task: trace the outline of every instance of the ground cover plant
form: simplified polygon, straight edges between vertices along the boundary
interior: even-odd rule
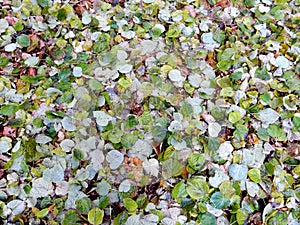
[[[0,0],[0,224],[48,224],[52,225],[101,224],[153,225],[158,224],[201,224],[205,225],[222,224],[264,224],[273,225],[300,224],[300,165],[299,161],[300,119],[299,105],[300,83],[300,0],[276,0],[210,0],[206,1],[196,0],[131,0],[125,1],[77,0]]]

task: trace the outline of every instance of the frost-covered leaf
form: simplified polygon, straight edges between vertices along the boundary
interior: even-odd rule
[[[172,69],[171,72],[170,70],[168,75],[171,81],[176,82],[181,82],[185,79],[181,74],[180,70],[176,69]]]
[[[134,67],[130,64],[119,64],[117,67],[118,71],[122,73],[129,73],[133,68]]]
[[[38,178],[32,182],[32,188],[30,192],[31,196],[35,197],[36,198],[43,197],[52,194],[53,192],[54,186],[53,188],[52,182],[46,181],[46,180],[42,178]]]
[[[124,225],[139,225],[141,224],[141,220],[140,215],[133,215],[129,217],[128,218],[125,223]]]
[[[97,149],[93,151],[89,153],[89,154],[91,158],[91,164],[93,168],[93,169],[97,170],[96,171],[101,169],[102,168],[102,164],[104,161],[104,157],[105,159],[103,152]]]
[[[82,16],[82,23],[86,25],[91,23],[92,19],[91,20],[91,15],[86,11],[85,10]]]
[[[58,164],[53,167],[49,169],[50,168],[45,169],[43,172],[43,178],[48,181],[55,182],[53,183],[58,183],[62,181],[63,181],[64,177],[64,170],[61,165]]]
[[[208,128],[208,133],[210,137],[218,137],[219,134],[222,128],[221,128],[220,124],[216,123],[209,123]]]
[[[284,69],[286,69],[290,67],[291,63],[286,57],[282,56],[278,56],[276,59],[276,62],[278,66]]]
[[[0,19],[0,33],[3,33],[9,26],[9,24],[6,19]]]
[[[66,152],[70,152],[75,145],[75,142],[69,139],[64,139],[60,144],[61,149]]]
[[[280,115],[274,110],[270,108],[266,108],[268,109],[264,109],[258,112],[258,116],[261,121],[267,123],[271,123],[271,124],[276,122],[279,119]]]
[[[144,161],[142,165],[143,165],[143,169],[144,169],[146,173],[156,177],[158,177],[159,171],[159,165],[158,160],[151,158],[153,159],[146,160]]]
[[[132,151],[131,149],[129,152],[132,157],[137,157],[143,160],[144,160],[149,156],[150,156],[153,150],[152,145],[147,141],[139,139],[135,143],[132,147]]]
[[[239,164],[234,164],[236,163],[232,164],[231,164],[228,169],[229,173],[229,174],[234,180],[241,181],[246,179],[248,170],[247,166]]]
[[[43,134],[38,134],[35,139],[36,143],[41,144],[45,144],[52,141],[52,138]]]
[[[158,215],[153,214],[149,214],[142,217],[144,218],[141,219],[141,223],[144,225],[157,225],[159,221],[159,219]]]
[[[30,67],[32,67],[36,66],[39,62],[39,57],[31,57],[27,59],[24,61],[24,65],[25,64]]]
[[[87,169],[83,168],[80,168],[82,169],[77,170],[75,178],[76,179],[79,181],[83,181],[88,179],[89,177],[89,171]]]
[[[110,184],[105,180],[103,180],[97,184],[97,189],[96,189],[99,194],[99,195],[104,196],[106,196],[109,192],[111,188]]]
[[[219,169],[216,169],[214,172],[214,176],[209,177],[209,184],[213,187],[218,188],[222,182],[230,180],[229,179],[229,176],[225,174],[225,172]]]
[[[141,45],[142,53],[141,53],[142,55],[147,54],[149,54],[153,52],[157,47],[157,42],[149,40],[144,40],[139,44]]]
[[[226,160],[230,159],[232,156],[232,152],[234,149],[230,142],[229,141],[225,141],[227,142],[222,143],[219,147],[218,151],[219,155],[221,158],[221,159]]]
[[[93,115],[96,119],[97,125],[102,126],[107,126],[110,121],[112,121],[113,117],[109,115],[103,111],[95,111],[94,110]]]
[[[13,52],[17,47],[18,46],[14,43],[12,43],[7,45],[6,45],[4,49],[5,49],[6,52]]]
[[[77,67],[77,66],[73,68],[73,75],[76,77],[81,77],[83,73],[82,70],[82,68],[81,67]]]
[[[70,131],[74,131],[76,130],[75,119],[68,117],[64,117],[61,122],[62,122],[62,125],[65,130]]]
[[[11,201],[7,204],[7,207],[11,209],[13,214],[15,215],[19,215],[20,214],[24,211],[26,206],[25,202],[21,200],[16,199]]]
[[[122,165],[124,159],[124,155],[120,152],[116,150],[112,150],[110,151],[109,151],[106,157],[106,159],[109,163],[111,169],[116,169],[121,165]]]
[[[258,195],[259,187],[257,184],[257,183],[252,182],[248,181],[246,181],[246,185],[248,193],[251,197],[256,197],[254,196]]]
[[[129,180],[126,180],[122,181],[120,185],[118,190],[121,192],[127,192],[131,189],[132,185],[130,181]]]
[[[188,76],[189,83],[194,87],[198,88],[200,85],[202,81],[202,79],[200,75],[198,74],[192,74]]]
[[[0,139],[0,153],[4,153],[9,151],[12,147],[12,142],[11,138],[7,137],[3,137],[1,138]]]
[[[69,190],[69,186],[68,182],[64,181],[62,181],[57,183],[56,182],[55,194],[58,195],[62,195],[62,196],[67,194]]]

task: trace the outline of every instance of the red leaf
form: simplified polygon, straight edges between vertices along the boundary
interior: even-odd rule
[[[11,137],[16,138],[17,134],[17,128],[13,128],[13,127],[6,126],[5,128],[4,126],[3,132],[3,136]]]
[[[36,76],[36,69],[34,68],[29,68],[27,73],[29,77],[30,76]]]

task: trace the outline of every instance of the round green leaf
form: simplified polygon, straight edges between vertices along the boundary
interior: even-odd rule
[[[205,156],[199,153],[193,153],[191,154],[190,155],[190,156],[188,160],[188,163],[191,168],[195,170],[201,170],[205,163]]]
[[[241,225],[245,224],[246,219],[247,221],[248,214],[249,214],[247,210],[243,209],[238,209],[236,214],[236,218],[239,225]]]
[[[180,175],[183,169],[183,165],[177,160],[176,159],[172,159],[170,158],[163,162],[162,163],[162,173],[163,177],[167,179],[168,178]]]
[[[200,225],[215,225],[217,224],[215,216],[210,213],[206,213],[208,212],[204,213],[198,216],[198,220],[200,223]]]
[[[89,211],[91,207],[91,203],[89,199],[90,198],[85,197],[84,198],[76,200],[76,206],[79,211],[83,213],[85,213],[89,212]]]
[[[96,207],[96,208],[91,209],[88,213],[88,219],[89,223],[93,224],[94,225],[99,225],[101,224],[103,220],[104,214],[103,210],[100,210],[102,209]]]
[[[5,67],[9,62],[9,58],[5,57],[0,57],[0,67]]]
[[[231,123],[235,123],[239,121],[242,117],[240,113],[237,111],[232,111],[234,112],[230,112],[229,115],[228,119]]]
[[[17,43],[21,46],[23,47],[27,47],[30,46],[30,39],[27,35],[23,34],[19,36],[16,38]]]
[[[217,192],[213,194],[210,199],[210,203],[213,204],[211,205],[218,209],[224,209],[228,207],[230,203],[230,200],[224,196],[221,192]]]
[[[124,206],[127,210],[131,212],[135,211],[138,207],[138,205],[135,201],[130,198],[124,198],[123,200]]]
[[[181,181],[175,185],[172,191],[172,198],[177,199],[178,202],[178,199],[181,199],[186,197],[187,195],[186,188],[186,184]]]
[[[19,108],[18,105],[14,104],[10,103],[12,104],[9,104],[5,105],[0,108],[0,114],[4,115],[5,116],[10,116],[14,114],[18,111]]]
[[[187,181],[187,185],[186,190],[188,194],[189,194],[191,198],[198,200],[203,200],[207,199],[209,191],[209,189],[208,185],[203,179],[199,178],[192,178]]]
[[[260,183],[261,181],[261,177],[260,170],[256,168],[253,168],[248,171],[248,175],[251,180],[256,183]]]

